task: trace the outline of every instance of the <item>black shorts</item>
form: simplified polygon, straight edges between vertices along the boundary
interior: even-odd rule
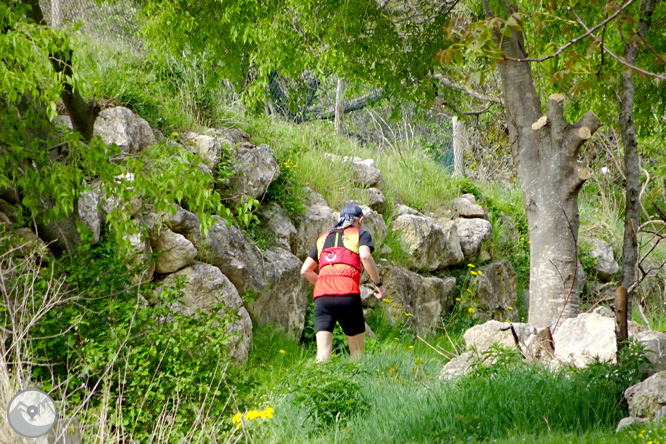
[[[315,303],[315,333],[322,331],[333,332],[336,321],[339,322],[344,333],[348,336],[354,336],[365,332],[365,323],[362,308],[360,295],[356,294],[350,295],[321,296],[314,299]]]

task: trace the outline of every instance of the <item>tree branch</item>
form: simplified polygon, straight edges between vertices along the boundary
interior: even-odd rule
[[[588,32],[589,37],[590,36],[599,44],[603,51],[607,53],[614,59],[623,66],[647,76],[655,78],[662,80],[666,80],[666,76],[657,74],[643,69],[633,64],[629,63],[625,60],[614,53],[606,47],[603,43],[597,36],[593,34],[593,31],[588,28],[574,9],[570,7],[568,8],[575,16],[579,25]]]
[[[359,110],[364,108],[367,106],[380,100],[384,97],[384,88],[380,88],[358,98],[344,102],[343,109],[343,114]],[[323,120],[329,120],[335,118],[335,108],[334,106],[324,109],[323,105],[319,105],[303,110],[301,119],[297,119],[298,122],[307,121],[312,119]]]
[[[457,84],[452,81],[447,77],[442,74],[435,74],[434,78],[440,81],[441,84],[445,87],[463,91],[470,96],[479,100],[487,102],[495,103],[503,105],[502,99],[484,95],[463,86]]]

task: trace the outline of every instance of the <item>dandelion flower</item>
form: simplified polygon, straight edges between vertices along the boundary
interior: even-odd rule
[[[472,264],[468,264],[468,267],[473,268],[475,268],[475,265]]]
[[[461,298],[456,298],[456,301],[461,301]]]
[[[99,82],[96,80],[95,79],[94,84],[97,84]]]
[[[479,274],[475,271],[474,271],[469,272],[473,275],[475,275],[475,276]]]
[[[474,313],[475,309],[474,311],[474,308],[470,307],[468,310],[469,313]]]
[[[399,341],[399,338],[395,337],[397,338],[393,338],[397,341]]]
[[[482,271],[478,271],[479,276],[480,275],[483,275]]]
[[[413,347],[415,346],[411,345],[410,344],[409,349],[413,349]]]
[[[414,316],[410,313],[405,313],[403,314],[407,317],[409,317]]]
[[[522,237],[521,236],[520,241],[524,241],[524,237]]]
[[[472,290],[468,288],[467,291],[468,293],[472,293]]]
[[[232,421],[233,424],[237,424],[241,419],[241,415],[240,411],[233,416]]]
[[[283,349],[279,350],[279,353],[284,354],[286,353],[285,350],[281,350]]]
[[[513,307],[511,306],[506,307],[509,309],[507,310],[513,310]]]

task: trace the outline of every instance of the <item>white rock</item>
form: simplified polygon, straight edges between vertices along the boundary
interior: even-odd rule
[[[139,152],[157,143],[155,136],[149,124],[142,118],[136,115],[128,109],[123,107],[115,107],[102,110],[95,121],[93,135],[100,136],[107,145],[114,143],[125,153],[134,154]]]

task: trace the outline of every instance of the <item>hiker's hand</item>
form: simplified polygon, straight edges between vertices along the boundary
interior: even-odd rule
[[[381,287],[375,287],[375,290],[374,295],[377,299],[381,299],[383,298],[385,294],[385,290],[383,286],[379,286]]]

